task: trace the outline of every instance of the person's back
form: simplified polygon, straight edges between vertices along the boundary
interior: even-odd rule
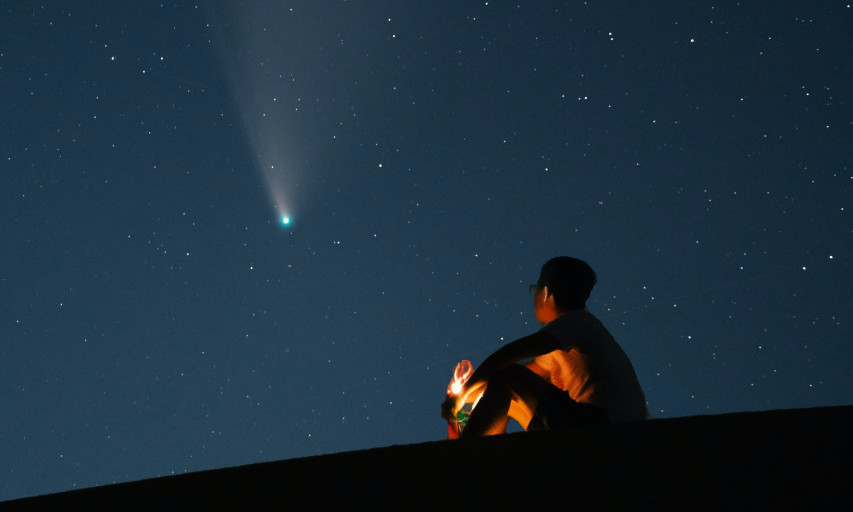
[[[542,331],[558,339],[560,344],[560,349],[537,357],[533,363],[546,371],[552,384],[568,393],[574,401],[598,406],[607,410],[610,418],[615,421],[644,419],[648,417],[645,397],[629,358],[602,323],[586,309],[567,312],[543,327]]]

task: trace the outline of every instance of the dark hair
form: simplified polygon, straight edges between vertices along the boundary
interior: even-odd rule
[[[538,283],[539,287],[547,286],[550,294],[554,296],[555,304],[562,310],[583,309],[594,285],[596,284],[596,274],[590,266],[582,260],[566,256],[561,256],[550,259],[542,266]]]

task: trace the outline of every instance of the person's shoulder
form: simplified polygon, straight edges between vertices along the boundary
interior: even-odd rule
[[[547,324],[542,327],[541,332],[555,337],[561,340],[565,341],[567,335],[575,331],[582,325],[588,321],[585,310],[572,310],[562,314]]]
[[[597,321],[597,318],[590,312],[586,309],[574,309],[576,310],[571,310],[564,313],[545,326],[546,328],[552,326],[557,327],[591,321]]]
[[[570,310],[563,314],[542,328],[543,331],[556,337],[562,340],[588,337],[605,329],[600,320],[594,315],[586,309]]]

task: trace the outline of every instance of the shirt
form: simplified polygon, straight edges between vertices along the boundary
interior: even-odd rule
[[[567,312],[543,327],[542,331],[558,339],[561,348],[535,358],[534,363],[547,372],[552,384],[568,392],[575,401],[596,405],[607,409],[613,421],[644,419],[648,417],[645,397],[630,360],[609,332],[596,317],[585,309]]]

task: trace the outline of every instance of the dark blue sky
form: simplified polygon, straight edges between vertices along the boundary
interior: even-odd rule
[[[0,499],[226,466],[444,438],[439,406],[456,361],[467,357],[477,364],[498,346],[537,329],[527,289],[546,259],[563,253],[586,259],[600,275],[589,305],[631,356],[654,416],[663,417],[853,403],[850,369],[853,364],[853,168],[853,65],[850,56],[853,10],[847,2],[536,2],[304,2],[188,3],[58,2],[6,4],[0,18],[0,381]]]

